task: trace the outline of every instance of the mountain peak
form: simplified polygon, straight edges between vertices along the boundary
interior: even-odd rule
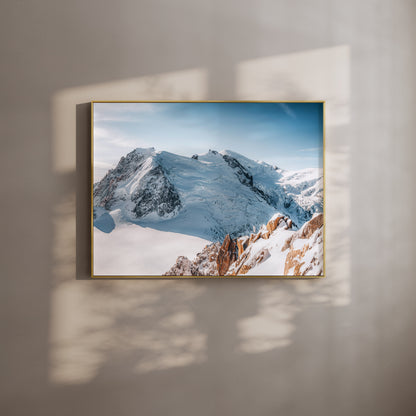
[[[149,155],[155,152],[155,148],[153,147],[149,147],[151,148],[135,148],[133,152],[140,155]]]
[[[102,207],[109,212],[121,210],[124,221],[132,222],[166,231],[184,233],[215,241],[222,239],[227,233],[233,238],[246,233],[264,223],[277,211],[293,219],[294,227],[300,227],[311,218],[314,213],[322,211],[322,181],[318,174],[314,177],[296,172],[289,176],[276,171],[271,165],[256,161],[229,150],[216,151],[211,149],[205,155],[195,155],[191,158],[164,151],[157,151],[152,147],[135,149],[121,159],[116,168],[109,171],[103,179],[94,185],[94,206]]]

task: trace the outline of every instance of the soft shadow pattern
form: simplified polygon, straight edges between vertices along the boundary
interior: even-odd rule
[[[221,281],[216,280],[174,281],[114,281],[77,282],[71,279],[70,256],[65,257],[64,242],[68,245],[68,229],[71,223],[71,192],[57,206],[57,231],[63,237],[56,247],[61,252],[57,265],[68,263],[66,277],[56,281],[52,295],[51,352],[50,380],[59,385],[87,385],[95,380],[105,382],[116,375],[121,380],[134,380],[153,373],[191,374],[205,368],[221,368],[221,362],[231,362],[245,371],[252,371],[260,355],[269,354],[277,359],[295,342],[299,325],[311,325],[310,317],[314,308],[319,306],[321,311],[347,307],[350,300],[349,228],[350,222],[348,126],[340,122],[327,127],[326,162],[327,279],[311,281],[293,280],[269,280]],[[89,171],[90,167],[89,148],[89,104],[77,105],[76,129],[77,137],[77,279],[86,273],[88,264],[85,247],[89,242]],[[342,47],[340,52],[336,49],[333,64],[345,65],[348,48]],[[319,69],[314,53],[298,54],[295,63],[303,59],[304,66],[310,61]],[[296,95],[310,100],[314,87],[299,85]],[[58,95],[62,105],[67,96],[69,102],[75,98],[71,90]],[[337,114],[337,102],[334,98],[326,104],[332,114]],[[275,72],[275,65],[265,66],[261,59],[259,64],[264,71]],[[339,113],[344,115],[346,103],[344,99]],[[331,90],[333,98],[337,96],[336,88]],[[325,74],[316,73],[316,78],[321,79]],[[249,68],[256,68],[253,60]],[[290,95],[294,92],[286,90],[285,94]],[[327,56],[333,56],[330,48]],[[249,99],[258,98],[250,94]],[[326,52],[320,51],[318,57]]]
[[[122,281],[101,282],[99,286],[87,283],[81,285],[73,281],[67,281],[55,289],[54,294],[52,329],[51,380],[58,383],[83,383],[96,379],[113,377],[115,368],[122,379],[130,378],[137,374],[189,365],[203,361],[206,355],[206,335],[199,330],[196,324],[193,304],[204,288],[192,282],[152,281],[141,281],[139,286],[136,281]],[[66,320],[68,303],[74,307],[71,320]],[[93,294],[94,301],[90,301]]]

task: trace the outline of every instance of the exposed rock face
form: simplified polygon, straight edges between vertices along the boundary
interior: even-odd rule
[[[227,163],[234,171],[236,175],[241,183],[249,186],[253,186],[253,177],[243,165],[236,159],[228,155],[222,155],[223,158]]]
[[[210,245],[205,246],[203,250],[199,253],[198,253],[193,261],[189,260],[187,257],[179,256],[175,264],[168,272],[163,275],[168,276],[183,276],[187,275],[198,276],[214,276],[218,275],[217,264],[216,262],[221,243],[215,243]]]
[[[303,227],[292,235],[291,237],[287,239],[285,243],[282,247],[281,251],[284,251],[289,248],[294,240],[299,238],[304,239],[310,238],[317,229],[323,227],[323,214],[321,213],[315,215],[309,222],[305,223]]]
[[[315,235],[313,243],[306,242],[300,249],[295,249],[293,243],[291,244],[290,249],[286,257],[284,275],[303,276],[310,275],[321,276],[323,272],[322,256],[323,254],[320,249],[323,239],[323,228],[321,227],[315,231]],[[314,268],[318,271],[313,272]]]
[[[262,249],[259,254],[255,257],[256,264],[258,264],[264,261],[270,257],[270,253],[268,249]]]
[[[104,207],[105,209],[110,210],[117,199],[114,195],[119,183],[126,179],[142,168],[146,158],[146,154],[141,154],[135,151],[133,151],[121,158],[115,169],[111,169],[100,182],[94,184],[93,194],[94,202],[94,206]]]
[[[273,219],[268,222],[266,227],[269,232],[273,232],[277,227],[280,221],[280,220],[284,218],[283,216],[277,216],[277,217]]]
[[[291,236],[286,240],[281,249],[282,253],[283,252],[289,248],[290,248],[291,243],[293,239],[293,235]]]
[[[271,256],[269,250],[264,248],[257,253],[253,253],[249,250],[245,251],[241,257],[236,261],[228,271],[227,275],[240,275],[245,274],[254,267],[259,264],[266,260]]]
[[[316,215],[313,218],[301,228],[302,233],[301,234],[301,238],[309,238],[316,230],[317,229],[323,226],[323,214],[321,213]]]
[[[230,265],[225,275],[240,275],[245,274],[253,268],[265,261],[271,256],[270,251],[266,248],[258,248],[258,243],[262,240],[268,240],[273,237],[274,233],[280,232],[279,229],[286,230],[289,228],[290,220],[288,217],[278,215],[274,217],[255,234],[251,234],[250,237],[241,237],[237,240],[238,252],[238,256],[235,262]]]
[[[251,234],[249,240],[250,243],[252,243],[258,240],[261,236],[261,232],[260,231],[256,234]]]
[[[278,198],[276,196],[273,198],[262,190],[260,187],[254,184],[253,176],[246,167],[241,164],[237,159],[227,154],[223,154],[222,157],[226,162],[233,170],[238,179],[242,184],[247,186],[260,197],[265,200],[269,204],[274,206],[277,202]]]
[[[136,191],[131,195],[131,199],[135,204],[133,211],[136,215],[137,219],[143,217],[153,212],[157,213],[161,217],[167,216],[178,211],[181,207],[181,203],[179,195],[173,186],[165,176],[163,170],[160,166],[156,166],[143,176]]]
[[[305,244],[302,249],[297,250],[291,249],[287,255],[285,264],[285,268],[284,272],[286,276],[289,273],[290,269],[294,268],[292,275],[300,275],[300,271],[301,267],[304,263],[302,259],[305,253],[309,248],[309,244]]]
[[[291,231],[291,221],[288,217],[277,216],[261,227],[258,233],[234,239],[227,235],[222,244],[217,243],[206,246],[202,252],[197,255],[194,261],[179,256],[176,265],[165,275],[224,276],[233,276],[244,275],[272,257],[272,252],[276,253],[276,249],[283,254],[278,255],[280,267],[280,275],[294,276],[321,275],[323,271],[323,214],[316,215],[298,231]]]
[[[270,220],[257,234],[251,234],[248,239],[242,237],[237,240],[238,247],[239,247],[237,260],[230,265],[226,275],[240,275],[245,274],[271,257],[270,250],[279,249],[282,253],[282,268],[280,273],[283,275],[307,275],[309,274],[318,275],[322,273],[322,268],[319,269],[322,263],[323,220],[323,216],[317,215],[309,222],[304,225],[299,231],[291,231],[292,223],[291,219],[287,217],[277,215]],[[261,240],[271,240],[272,242],[265,248]],[[291,236],[285,240],[286,235]]]
[[[237,243],[227,234],[222,244],[218,254],[217,261],[216,259],[218,269],[218,273],[220,276],[224,276],[228,270],[230,266],[237,258]]]
[[[94,197],[94,206],[103,207],[108,210],[111,210],[117,202],[131,200],[134,204],[133,212],[136,218],[141,218],[151,213],[155,213],[161,217],[168,217],[174,215],[182,206],[179,195],[175,188],[167,177],[162,166],[154,159],[149,164],[149,156],[154,149],[137,149],[131,152],[125,157],[121,158],[116,168],[109,171],[101,181],[94,185],[93,195]],[[134,192],[129,194],[118,188],[135,175],[141,169],[143,173]]]
[[[304,276],[309,274],[313,269],[318,270],[311,274],[318,276],[323,274],[323,264],[322,260],[323,252],[323,214],[317,214],[299,230],[292,235],[285,243],[282,248],[282,251],[289,249],[286,259],[284,271],[285,275]]]
[[[238,257],[242,256],[241,255],[247,247],[249,240],[249,238],[247,237],[242,237],[237,239],[238,253]]]
[[[262,233],[261,237],[264,239],[269,239],[271,233],[269,232],[271,231],[267,231],[267,232]]]
[[[238,274],[242,275],[247,273],[251,268],[251,266],[247,265],[243,264],[245,265],[242,265],[238,272]]]
[[[192,263],[187,257],[183,256],[179,256],[176,261],[175,265],[166,273],[163,275],[168,276],[175,276],[192,275],[192,268],[193,264]]]
[[[219,242],[206,246],[202,251],[203,252],[198,253],[193,263],[192,274],[196,276],[214,276],[218,275],[217,266],[216,262],[221,245]]]

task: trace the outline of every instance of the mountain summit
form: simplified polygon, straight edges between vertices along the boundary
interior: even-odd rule
[[[284,170],[266,163],[252,160],[235,152],[227,150],[219,152],[211,150],[204,154],[186,157],[163,151],[157,151],[153,148],[137,148],[120,159],[116,167],[108,172],[93,188],[94,208],[94,225],[102,231],[109,232],[119,223],[133,223],[163,231],[167,231],[196,236],[212,241],[222,241],[227,234],[234,238],[248,234],[265,223],[278,211],[291,218],[294,229],[299,228],[315,214],[323,211],[323,181],[321,169],[309,169],[293,172]]]

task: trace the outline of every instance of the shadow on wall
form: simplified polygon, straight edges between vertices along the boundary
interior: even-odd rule
[[[172,378],[192,376],[205,366],[220,372],[224,361],[235,369],[233,378],[241,376],[240,384],[230,391],[237,396],[252,389],[249,373],[263,369],[267,377],[270,360],[290,359],[292,346],[300,351],[299,363],[308,365],[307,351],[321,351],[318,356],[324,360],[323,339],[315,336],[316,332],[328,330],[316,324],[350,303],[350,262],[349,233],[350,217],[348,132],[350,89],[350,58],[348,45],[240,62],[234,69],[235,99],[272,100],[326,100],[326,253],[327,279],[311,281],[262,279],[235,281],[202,280],[188,281],[148,280],[89,280],[90,260],[90,228],[89,215],[90,193],[90,111],[89,104],[80,104],[93,100],[141,100],[164,99],[195,100],[207,99],[208,72],[202,68],[63,90],[53,96],[54,168],[63,190],[54,208],[54,276],[51,306],[49,382],[61,386],[72,384],[87,385],[95,380],[111,381],[142,380],[144,376],[151,384],[162,370]],[[281,365],[280,388],[283,393],[301,375],[301,369]],[[257,389],[261,399],[270,402],[276,400],[274,389],[265,381]],[[232,382],[225,376],[214,386],[207,379],[205,387],[216,390]],[[255,411],[255,403],[247,402],[247,411]],[[77,190],[68,185],[75,175]],[[176,393],[174,387],[167,395]]]

